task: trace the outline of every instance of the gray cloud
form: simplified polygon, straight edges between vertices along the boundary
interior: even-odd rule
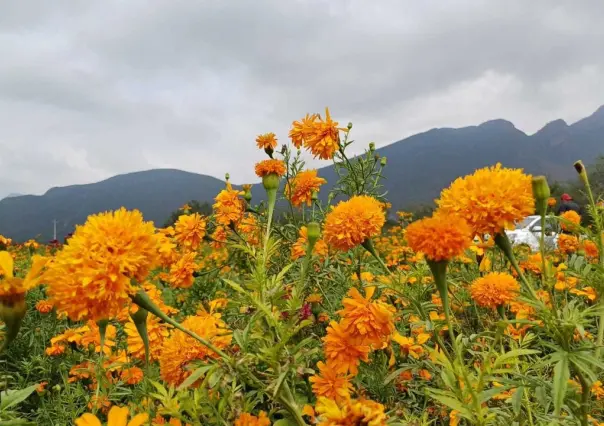
[[[309,112],[321,112],[326,105],[342,124],[353,120],[358,149],[374,139],[380,146],[433,127],[462,126],[500,117],[511,120],[521,129],[532,133],[547,122],[560,117],[572,122],[593,112],[604,100],[604,58],[599,51],[604,41],[604,30],[599,19],[604,13],[604,3],[597,0],[578,2],[552,1],[436,1],[292,0],[116,1],[25,1],[4,4],[0,16],[0,182],[3,192],[40,193],[52,186],[91,182],[119,173],[156,167],[173,167],[221,177],[228,171],[236,182],[254,181],[253,163],[263,157],[253,144],[256,134],[272,131],[285,143],[290,122]]]

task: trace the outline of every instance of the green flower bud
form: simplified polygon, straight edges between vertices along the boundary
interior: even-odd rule
[[[536,201],[536,211],[539,215],[543,215],[547,211],[547,207],[548,199],[551,195],[547,180],[544,176],[537,176],[532,178],[532,184],[533,194]]]
[[[578,173],[580,178],[584,185],[588,185],[589,184],[588,179],[588,177],[586,169],[582,161],[580,160],[579,160],[574,163],[574,167],[577,172]]]
[[[262,182],[264,187],[266,191],[273,190],[277,190],[279,187],[279,177],[276,173],[271,173],[263,177]]]
[[[382,167],[385,167],[387,163],[387,159],[386,157],[382,157],[380,163]]]
[[[376,151],[375,150],[375,144],[374,142],[370,142],[369,146],[369,150],[372,152]]]
[[[316,222],[309,222],[307,226],[307,235],[309,242],[315,243],[320,237],[320,225]]]
[[[348,130],[350,130],[353,126],[352,122],[349,122],[347,126]]]

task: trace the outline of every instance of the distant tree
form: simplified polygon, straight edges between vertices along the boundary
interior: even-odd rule
[[[205,216],[209,216],[212,212],[212,206],[207,202],[202,203],[197,200],[192,200],[186,203],[190,208],[189,213],[198,213]],[[164,223],[164,227],[173,226],[181,215],[183,214],[183,210],[180,208],[177,210],[172,212],[168,220]]]

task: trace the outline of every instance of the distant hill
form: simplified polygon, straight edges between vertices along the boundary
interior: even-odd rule
[[[378,155],[388,157],[384,185],[394,209],[401,209],[431,202],[451,181],[476,169],[499,162],[508,167],[520,167],[533,174],[547,174],[551,179],[566,180],[576,176],[571,163],[581,158],[587,163],[604,152],[604,105],[590,116],[570,125],[561,120],[552,121],[535,134],[527,135],[505,120],[492,120],[479,125],[457,129],[447,128],[434,129],[402,140],[377,150]],[[0,200],[0,233],[19,241],[34,238],[44,241],[52,238],[53,220],[58,220],[57,231],[59,239],[73,230],[76,224],[83,223],[89,214],[123,207],[140,209],[146,218],[161,226],[173,211],[189,200],[211,201],[224,186],[224,182],[213,177],[176,170],[161,169],[119,175],[98,183],[49,189],[43,196],[16,196]],[[328,166],[319,170],[319,175],[335,183],[336,177],[332,167]],[[255,202],[263,195],[263,189],[257,184],[253,189]]]

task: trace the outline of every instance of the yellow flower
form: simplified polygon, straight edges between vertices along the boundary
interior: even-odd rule
[[[193,273],[201,268],[195,261],[196,252],[187,252],[178,261],[172,264],[168,281],[173,288],[190,288],[193,284],[194,280]]]
[[[585,287],[582,289],[572,289],[571,288],[570,293],[587,298],[588,300],[593,302],[598,298],[597,294],[594,288],[590,287]]]
[[[226,226],[239,223],[243,218],[245,211],[245,201],[238,196],[245,194],[242,192],[233,190],[228,188],[223,190],[216,196],[214,205],[213,206],[215,219],[218,224]]]
[[[512,169],[502,168],[501,163],[496,166],[480,169],[471,175],[455,180],[450,187],[442,191],[440,199],[436,201],[440,210],[444,212],[458,215],[465,219],[476,234],[489,234],[493,236],[513,227],[515,223],[534,213],[535,203],[532,192],[532,183],[531,176],[524,174],[521,169]]]
[[[346,201],[341,202],[326,216],[324,231],[324,237],[327,244],[341,251],[346,251],[351,249],[371,238],[379,234],[385,222],[385,215],[381,207],[381,203],[373,197],[363,195],[359,196],[355,196]]]
[[[120,407],[114,406],[109,410],[107,426],[142,426],[148,419],[148,414],[144,413],[136,415],[128,422],[129,412],[128,407]],[[102,426],[101,422],[94,414],[87,413],[75,420],[75,426]]]
[[[326,184],[326,180],[317,176],[317,170],[306,170],[298,173],[292,180],[290,184],[285,187],[285,196],[291,201],[292,205],[298,207],[305,203],[307,206],[311,206],[313,193],[318,192],[321,185]]]
[[[197,250],[206,234],[206,230],[207,222],[198,212],[190,215],[181,215],[178,219],[175,225],[175,232],[174,239],[180,244],[190,250]]]
[[[269,160],[264,160],[256,164],[255,169],[256,175],[261,178],[269,175],[274,174],[280,177],[284,176],[286,172],[286,168],[284,162],[280,160],[274,159],[267,159]]]
[[[414,251],[422,253],[431,260],[436,261],[445,261],[461,255],[470,246],[471,242],[472,231],[464,220],[456,216],[447,216],[440,214],[435,214],[434,216],[414,222],[406,228],[405,236],[408,244]]]
[[[385,407],[381,404],[367,399],[361,399],[355,400],[349,399],[339,402],[321,396],[317,401],[316,410],[320,420],[317,426],[351,426],[355,425],[372,426],[385,426],[387,417],[384,411]]]
[[[268,133],[257,136],[256,141],[258,148],[263,149],[268,149],[266,148],[274,149],[277,145],[277,141],[276,136],[275,134],[271,132],[272,133]]]
[[[316,364],[321,374],[312,375],[309,380],[312,384],[313,393],[314,393],[316,397],[325,397],[336,400],[349,398],[353,388],[350,382],[350,375],[340,373],[330,365],[321,361]]]
[[[77,227],[68,244],[57,254],[44,275],[44,280],[48,285],[48,295],[58,312],[64,312],[74,321],[85,319],[100,320],[114,317],[130,302],[130,298],[138,289],[135,283],[144,281],[150,270],[156,266],[159,260],[157,240],[152,222],[143,222],[142,214],[136,210],[131,212],[123,208],[116,211],[90,216],[85,224]]]
[[[25,293],[39,284],[41,279],[42,270],[48,262],[47,258],[37,255],[32,256],[32,265],[25,278],[14,277],[14,263],[12,255],[6,251],[0,251],[0,304],[3,300],[9,302],[9,299],[13,301],[17,298],[20,299],[24,297]]]
[[[478,305],[490,308],[495,309],[499,306],[510,303],[516,299],[520,291],[520,286],[514,277],[506,273],[492,272],[474,281],[470,289],[471,295]]]

